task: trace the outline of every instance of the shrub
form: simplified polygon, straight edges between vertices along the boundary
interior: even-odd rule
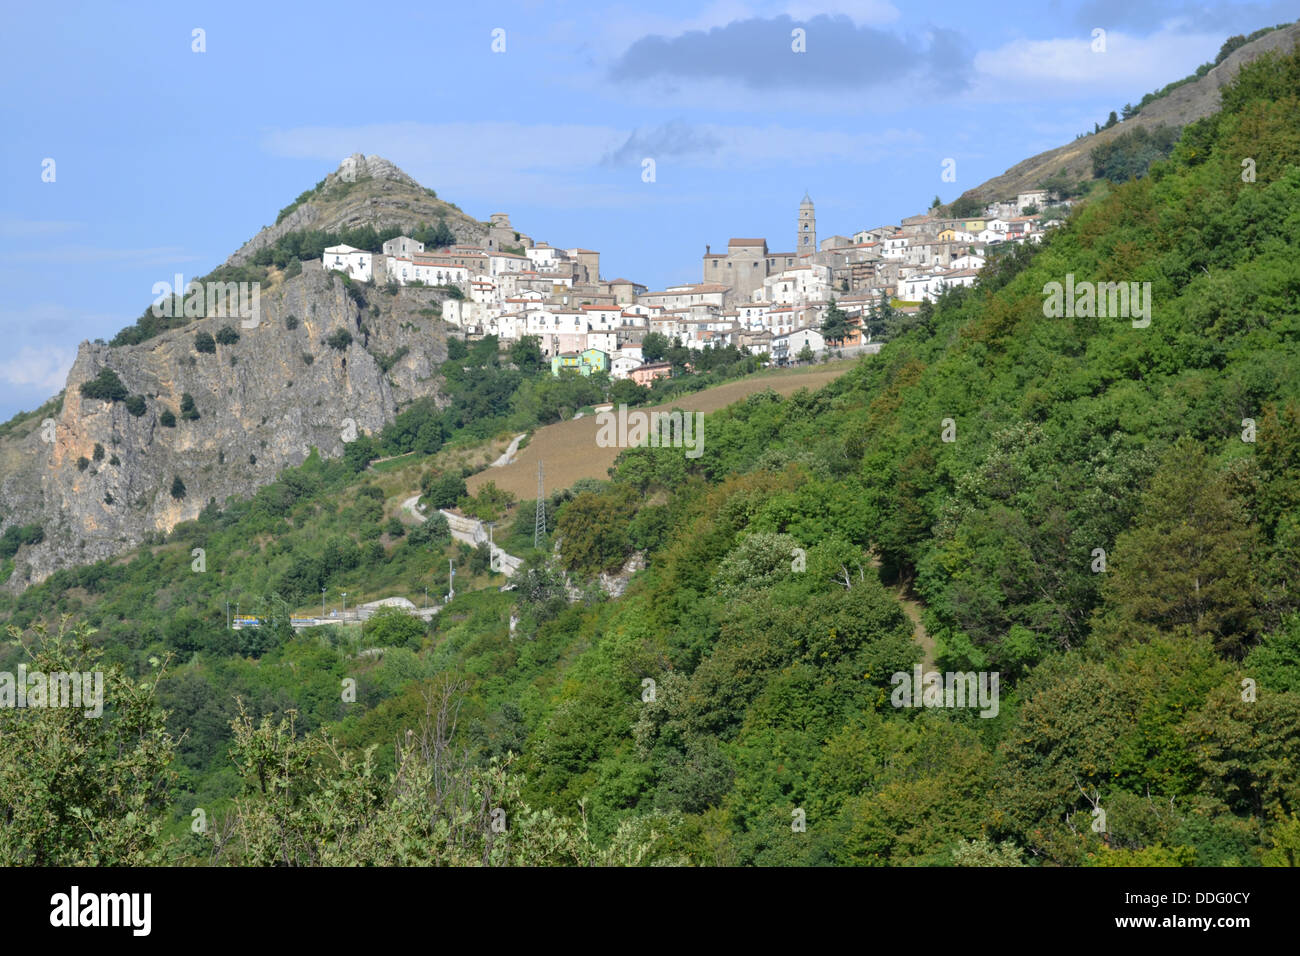
[[[216,353],[215,342],[212,335],[205,331],[201,331],[195,334],[194,346],[195,350],[200,353]]]
[[[182,480],[179,476],[174,476],[170,491],[171,497],[177,500],[183,499],[186,494],[186,488]]]
[[[36,544],[42,541],[44,536],[42,527],[38,524],[9,526],[0,537],[0,558],[6,559],[12,557],[21,546]]]
[[[172,428],[176,426],[176,419],[174,413],[169,409],[164,409],[159,417],[159,422],[163,427]]]
[[[295,315],[291,314],[286,317],[285,322],[286,329],[291,331],[296,329],[298,326],[298,320]]]
[[[240,337],[233,327],[226,325],[221,328],[216,335],[215,340],[218,343],[224,345],[232,345],[238,342]]]
[[[146,401],[142,395],[130,395],[125,400],[125,406],[127,411],[132,415],[136,417],[144,416],[146,409]]]
[[[80,391],[83,396],[108,402],[123,401],[128,397],[128,392],[117,374],[107,367],[100,370],[96,378],[80,384]]]
[[[352,336],[348,330],[340,327],[335,329],[325,340],[326,345],[338,351],[345,351],[351,344],[353,340]]]
[[[191,394],[187,392],[182,395],[180,408],[181,410],[181,417],[186,420],[198,420],[200,417]]]
[[[435,476],[431,471],[422,482],[422,491],[425,497],[434,508],[447,508],[454,507],[461,497],[467,494],[466,482],[458,475],[450,473]]]

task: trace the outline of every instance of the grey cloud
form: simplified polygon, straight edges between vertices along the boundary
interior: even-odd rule
[[[634,130],[619,148],[612,151],[603,158],[602,165],[619,166],[640,163],[645,156],[659,158],[712,153],[722,145],[722,141],[709,130],[676,120],[658,127]]]
[[[615,82],[633,83],[652,78],[690,80],[734,80],[756,90],[802,89],[835,90],[898,87],[906,82],[945,87],[951,92],[967,87],[972,66],[972,55],[958,32],[945,29],[932,30],[926,40],[868,27],[857,27],[848,17],[820,15],[801,22],[786,16],[738,21],[706,31],[692,31],[676,37],[646,36],[633,43],[613,65],[609,74]],[[793,53],[791,33],[797,26],[806,30],[806,53]]]

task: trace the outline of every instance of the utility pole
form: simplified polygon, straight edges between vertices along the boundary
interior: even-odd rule
[[[544,480],[543,462],[539,459],[538,468],[538,487],[536,503],[534,539],[534,548],[540,548],[547,533],[545,505]]]
[[[449,591],[447,597],[447,603],[450,603],[454,596],[454,578],[455,574],[454,559],[450,559],[449,564],[450,577],[449,580]]]
[[[345,614],[346,611],[346,600],[347,592],[342,592],[342,609]]]
[[[326,617],[326,590],[327,590],[324,586],[322,589],[322,618]]]

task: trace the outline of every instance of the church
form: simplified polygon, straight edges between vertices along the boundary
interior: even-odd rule
[[[730,304],[739,304],[751,301],[754,291],[762,288],[764,279],[799,265],[801,257],[814,255],[817,251],[816,224],[814,203],[806,192],[799,206],[796,224],[796,240],[793,252],[776,252],[769,250],[765,238],[730,238],[726,254],[713,254],[708,244],[703,259],[703,283],[727,285],[731,289]]]

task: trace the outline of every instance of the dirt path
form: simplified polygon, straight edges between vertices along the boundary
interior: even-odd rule
[[[900,606],[912,623],[914,628],[913,638],[922,649],[924,655],[923,664],[926,671],[933,670],[935,663],[935,653],[936,645],[934,639],[929,636],[922,621],[922,605],[908,594],[907,590],[900,588],[894,588],[893,593]]]
[[[419,523],[423,523],[427,520],[426,516],[420,513],[417,508],[420,495],[416,494],[402,502],[401,508],[405,511]]]
[[[503,454],[493,461],[489,467],[496,468],[504,467],[512,462],[518,450],[519,444],[527,436],[525,432],[515,436]]]

